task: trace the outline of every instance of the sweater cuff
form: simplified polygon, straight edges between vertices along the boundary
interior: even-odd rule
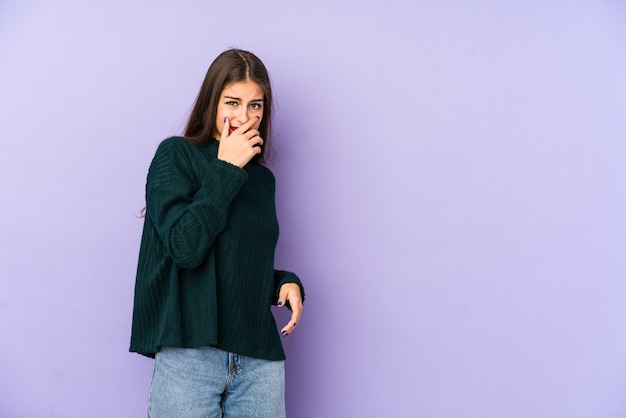
[[[229,205],[248,178],[247,172],[241,168],[222,160],[216,159],[211,162],[211,169],[207,171],[201,188],[199,191],[199,196],[209,195],[213,199],[217,198],[218,200]]]

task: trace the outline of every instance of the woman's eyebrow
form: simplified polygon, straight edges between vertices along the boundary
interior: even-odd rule
[[[242,99],[237,97],[229,96],[224,96],[225,99],[228,99],[242,101]],[[262,98],[258,99],[251,100],[251,102],[257,102],[265,100]]]

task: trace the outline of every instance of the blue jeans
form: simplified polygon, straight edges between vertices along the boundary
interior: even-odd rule
[[[203,347],[198,349],[164,348],[156,354],[155,367],[149,397],[149,418],[220,418],[257,417],[280,418],[286,416],[284,398],[285,384],[284,361],[271,361],[243,356],[210,347]]]

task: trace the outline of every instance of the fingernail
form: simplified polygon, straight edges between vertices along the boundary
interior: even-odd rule
[[[261,120],[260,119],[260,116],[257,115],[257,117],[256,115],[257,119]]]
[[[283,337],[286,337],[288,335],[287,332],[283,331],[282,334]]]
[[[298,325],[294,322],[293,325],[295,327]]]
[[[280,300],[277,304],[278,307],[279,305],[279,307],[283,305],[283,304]]]
[[[224,123],[226,123],[227,119],[228,118],[224,118]]]

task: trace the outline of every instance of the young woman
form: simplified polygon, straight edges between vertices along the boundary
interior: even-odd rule
[[[285,417],[284,394],[284,351],[270,305],[287,306],[292,312],[290,321],[280,331],[283,337],[289,335],[300,321],[304,292],[300,280],[293,273],[274,269],[274,254],[278,233],[274,196],[275,178],[263,163],[268,151],[272,112],[272,95],[268,73],[262,62],[250,52],[233,49],[220,54],[209,68],[182,137],[167,138],[158,147],[147,176],[145,218],[137,271],[130,351],[156,358],[149,398],[149,417]]]

